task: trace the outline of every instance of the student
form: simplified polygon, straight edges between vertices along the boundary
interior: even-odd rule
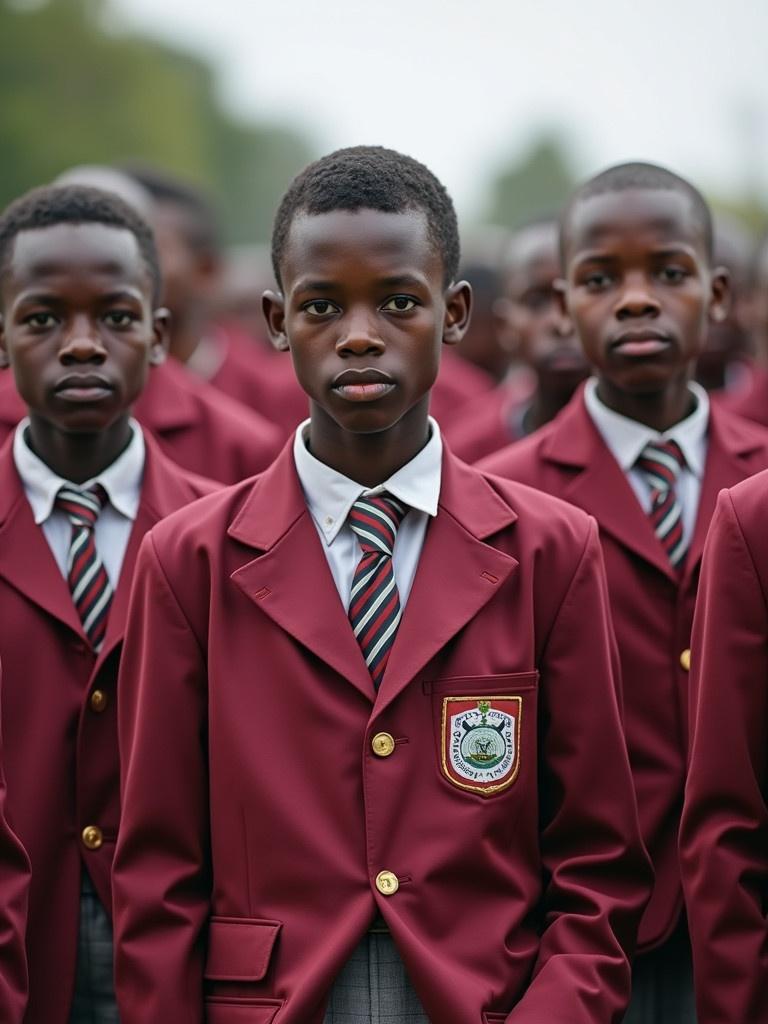
[[[140,555],[120,686],[120,732],[125,802],[114,879],[117,936],[116,975],[122,1024],[201,1023],[336,1024],[386,1019],[453,1024],[566,1020],[575,1024],[618,1022],[628,996],[628,953],[649,886],[613,682],[614,652],[595,525],[579,511],[529,489],[484,476],[451,455],[427,409],[442,344],[457,344],[469,318],[470,288],[457,281],[458,235],[451,199],[429,170],[410,158],[375,146],[338,151],[308,167],[292,184],[278,209],[272,246],[280,292],[265,294],[265,312],[275,344],[289,349],[312,412],[290,446],[262,476],[201,502],[151,533]]]
[[[765,509],[768,498],[768,473],[764,472],[720,494],[705,548],[693,632],[691,686],[691,715],[692,747],[681,830],[681,862],[692,940],[699,1024],[743,1024],[768,1020],[768,926],[764,909],[768,890],[768,788],[766,784],[767,742],[768,621],[766,602],[768,587],[768,548],[766,544]]]
[[[528,387],[515,372],[488,394],[466,404],[453,422],[446,425],[445,434],[455,453],[471,463],[529,434],[553,418],[568,401],[589,370],[568,318],[564,316],[555,289],[555,282],[560,276],[557,221],[549,219],[532,223],[518,230],[510,239],[503,258],[503,290],[495,305],[497,333],[501,344],[533,376]]]
[[[750,292],[747,315],[757,359],[747,386],[741,392],[736,391],[725,400],[732,411],[748,419],[764,426],[768,426],[768,234],[766,234],[758,245],[752,261],[750,279]]]
[[[553,421],[530,437],[484,460],[482,467],[564,498],[596,516],[603,544],[613,618],[621,659],[625,725],[644,839],[655,868],[655,889],[640,927],[632,1003],[625,1022],[679,1023],[694,1020],[690,959],[677,854],[677,839],[686,763],[686,726],[690,636],[701,552],[718,491],[768,466],[768,432],[709,404],[705,390],[690,380],[710,319],[724,316],[727,306],[727,274],[712,265],[711,218],[699,191],[677,175],[651,164],[633,163],[616,166],[594,177],[575,192],[563,216],[561,240],[566,306],[595,375]]]
[[[21,1024],[27,1000],[28,988],[28,978],[25,947],[25,934],[30,873],[29,860],[21,843],[9,824],[6,813],[6,785],[0,756],[0,1020],[5,1024]]]
[[[110,927],[111,865],[118,823],[119,797],[116,708],[116,678],[133,567],[142,535],[163,516],[214,488],[174,466],[128,414],[151,368],[163,360],[167,312],[156,308],[160,274],[150,229],[117,197],[86,187],[39,188],[9,206],[0,218],[0,351],[30,412],[0,451],[0,651],[3,665],[2,707],[10,815],[33,865],[27,933],[30,991],[25,1024],[104,1024],[118,1020],[113,994]]]

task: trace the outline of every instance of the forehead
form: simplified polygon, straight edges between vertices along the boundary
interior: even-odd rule
[[[427,219],[424,213],[416,210],[393,213],[362,209],[354,212],[339,210],[321,214],[299,213],[291,223],[281,267],[284,284],[306,275],[335,278],[340,274],[346,275],[353,266],[358,270],[365,268],[375,274],[391,275],[409,272],[428,277],[442,277],[442,261],[430,237]]]
[[[706,246],[703,227],[692,198],[683,192],[671,189],[643,189],[622,190],[594,195],[577,201],[571,210],[565,227],[564,246],[567,261],[588,258],[589,254],[616,255],[629,251],[642,252],[652,247],[672,246],[694,250],[701,256],[706,257]]]
[[[150,276],[142,256],[138,241],[131,231],[119,227],[95,223],[80,224],[59,224],[48,227],[24,230],[16,236],[9,258],[5,284],[20,290],[44,284],[50,287],[58,280],[87,277],[94,280],[102,280],[112,286],[118,281],[138,287],[142,290],[150,290]]]

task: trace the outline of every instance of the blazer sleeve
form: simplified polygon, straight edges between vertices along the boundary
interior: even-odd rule
[[[545,885],[542,904],[543,929],[537,961],[528,991],[508,1017],[510,1024],[604,1024],[620,1020],[630,995],[630,964],[641,914],[650,895],[652,872],[640,835],[635,797],[621,721],[618,693],[619,665],[610,616],[604,566],[595,523],[591,519],[586,544],[553,623],[540,664],[542,710],[540,763],[541,853]]]
[[[122,815],[113,872],[116,992],[122,1024],[203,1024],[203,933],[210,907],[208,790],[206,721],[207,683],[204,655],[162,568],[151,533],[144,538],[137,562],[119,677],[119,738],[121,761]]]
[[[19,1024],[23,1020],[28,994],[28,980],[25,941],[29,883],[31,874],[29,861],[25,850],[9,824],[6,815],[6,786],[4,776],[0,767],[0,1020],[7,1024]]]
[[[731,497],[727,490],[720,494],[705,548],[692,637],[691,701],[692,743],[681,831],[681,865],[693,950],[700,1024],[740,1024],[768,1020],[768,924],[764,907],[768,888],[768,809],[766,805],[766,733],[768,726],[768,617],[764,587],[768,580],[757,568],[750,545]],[[763,522],[752,527],[764,532]]]

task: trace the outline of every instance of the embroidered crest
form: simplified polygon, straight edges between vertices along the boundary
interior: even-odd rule
[[[491,795],[510,786],[517,775],[519,767],[519,746],[522,700],[520,696],[495,696],[491,697],[443,697],[442,722],[442,769],[445,776],[457,787],[485,795]]]

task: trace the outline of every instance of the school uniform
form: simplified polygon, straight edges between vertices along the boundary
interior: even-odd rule
[[[465,403],[454,419],[449,420],[445,425],[443,432],[451,447],[452,451],[466,462],[473,463],[523,438],[530,432],[526,424],[526,416],[530,409],[534,391],[534,383],[524,378],[523,382],[514,379],[511,383],[502,383],[489,392],[483,393]]]
[[[144,390],[133,407],[133,412],[139,423],[152,432],[160,447],[173,461],[188,471],[229,484],[259,472],[267,466],[278,450],[281,442],[280,432],[258,414],[221,394],[202,380],[198,380],[171,358],[150,370]],[[0,443],[9,435],[27,411],[16,390],[12,375],[8,372],[0,381]]]
[[[256,1024],[417,1019],[436,1022],[605,1024],[618,1019],[629,994],[628,952],[648,890],[647,862],[642,851],[614,684],[615,659],[596,529],[581,512],[527,488],[482,475],[442,448],[433,422],[430,445],[382,486],[407,508],[395,544],[393,572],[405,607],[378,691],[346,612],[355,547],[344,516],[363,489],[287,446],[266,473],[195,504],[152,530],[139,557],[120,682],[120,730],[124,807],[114,875],[117,947],[116,979],[122,1024]],[[504,750],[490,767],[469,768],[453,734],[473,736],[484,714],[493,715]],[[390,995],[398,1008],[407,1003],[397,984],[416,993],[408,1016],[387,1016]],[[384,955],[365,938],[372,927],[392,936]],[[366,986],[359,1003],[349,1003],[350,973]]]
[[[687,899],[694,963],[699,1024],[755,1024],[768,1020],[768,925],[765,910],[768,887],[768,787],[765,780],[768,755],[768,613],[765,605],[768,582],[768,540],[764,516],[768,501],[768,473],[763,472],[720,494],[704,552],[692,643],[691,706],[692,747],[680,836],[682,876]]]
[[[591,513],[598,520],[605,557],[613,620],[621,658],[625,727],[638,802],[642,833],[655,870],[654,891],[640,927],[638,944],[640,951],[660,950],[654,961],[660,970],[645,978],[648,960],[636,962],[637,999],[649,1003],[648,1019],[661,1022],[667,1018],[654,1004],[668,998],[661,993],[647,997],[639,991],[655,987],[654,977],[673,959],[680,982],[667,997],[684,1005],[669,1010],[674,1021],[685,1020],[693,999],[683,979],[687,959],[677,842],[686,763],[690,636],[702,549],[718,491],[768,466],[768,431],[744,421],[717,405],[710,408],[706,394],[698,385],[690,384],[697,403],[694,413],[663,436],[677,442],[686,460],[676,487],[681,505],[685,561],[675,570],[650,521],[651,489],[636,463],[646,444],[659,439],[655,431],[615,413],[598,401],[594,380],[588,382],[553,421],[523,441],[483,460],[480,467],[559,496]]]
[[[430,413],[440,423],[441,428],[453,421],[467,402],[483,394],[489,393],[495,385],[494,379],[487,373],[458,354],[451,347],[443,346],[439,372],[431,392],[430,403]]]
[[[6,813],[6,786],[0,758],[0,1020],[5,1024],[20,1024],[23,1018],[28,995],[28,979],[25,946],[25,936],[30,868],[29,859],[20,841],[9,823]]]
[[[78,612],[67,578],[72,524],[56,502],[62,482],[27,446],[23,422],[0,452],[0,656],[3,666],[2,706],[9,813],[32,863],[27,938],[31,994],[24,1024],[62,1024],[116,1020],[112,994],[110,936],[105,914],[111,909],[111,867],[119,815],[119,774],[116,714],[116,680],[133,566],[143,534],[163,516],[215,488],[213,484],[181,470],[161,453],[158,445],[134,423],[131,442],[121,456],[97,478],[107,498],[95,525],[95,542],[113,592],[102,647],[96,652]],[[86,950],[83,935],[93,940]]]
[[[289,354],[269,350],[264,342],[254,340],[235,324],[227,322],[215,325],[211,333],[194,352],[187,365],[190,371],[197,374],[218,390],[257,412],[279,430],[283,441],[294,433],[298,424],[306,418],[308,410],[307,395],[298,384]]]
[[[768,427],[768,368],[761,364],[756,363],[751,365],[742,364],[745,380],[743,380],[740,387],[722,393],[717,397],[717,401],[733,412],[751,421]]]

